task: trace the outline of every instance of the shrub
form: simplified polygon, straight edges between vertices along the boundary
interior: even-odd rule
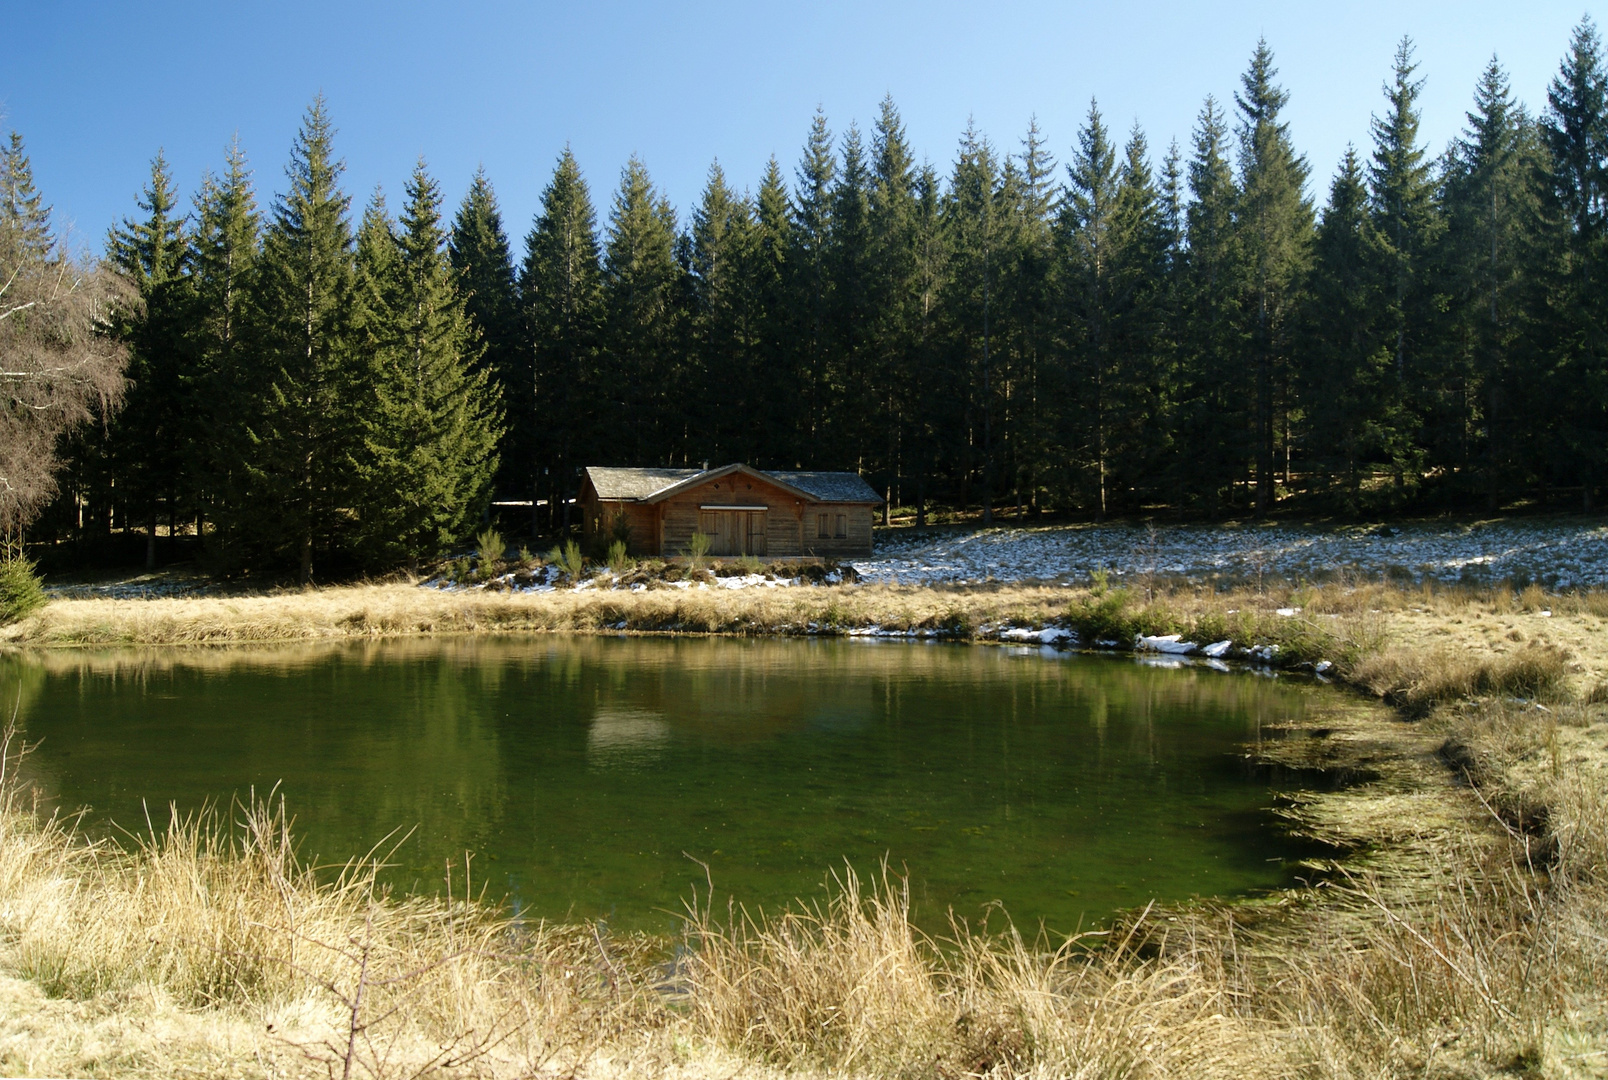
[[[476,540],[477,553],[482,569],[491,569],[501,562],[506,548],[504,537],[493,527],[489,527],[477,535]]]
[[[608,547],[607,562],[610,569],[617,575],[622,575],[634,565],[634,561],[627,554],[626,540],[616,539]]]
[[[701,532],[694,532],[689,540],[688,551],[692,568],[697,569],[701,568],[703,560],[707,556],[712,544],[712,538]]]
[[[45,604],[47,599],[32,561],[18,553],[11,553],[0,558],[0,625],[20,620]]]
[[[548,561],[564,572],[572,582],[580,582],[584,573],[585,561],[579,546],[575,541],[571,540],[560,546],[553,547],[548,555]]]
[[[610,533],[613,539],[623,545],[628,545],[632,535],[632,528],[630,520],[627,514],[622,511],[614,514],[610,522]]]

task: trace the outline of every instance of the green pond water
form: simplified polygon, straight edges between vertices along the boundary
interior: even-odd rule
[[[613,927],[670,930],[708,868],[722,909],[728,896],[766,910],[821,895],[823,881],[846,860],[865,876],[884,859],[909,877],[919,920],[937,927],[948,909],[974,920],[998,900],[1017,924],[1068,932],[1150,899],[1239,894],[1289,883],[1298,849],[1268,814],[1280,783],[1246,764],[1245,746],[1321,701],[1321,688],[1245,674],[1022,649],[844,641],[529,637],[455,639],[259,649],[65,652],[0,656],[0,687],[36,749],[26,766],[48,800],[65,808],[91,807],[89,822],[143,829],[147,810],[160,827],[170,802],[187,811],[280,786],[308,856],[341,862],[398,829],[415,830],[396,852],[390,881],[402,889],[440,889],[448,860],[458,881],[465,852],[473,852],[474,880],[533,916],[607,919]]]

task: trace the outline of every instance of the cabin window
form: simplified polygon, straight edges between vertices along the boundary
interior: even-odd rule
[[[818,515],[817,522],[817,538],[831,538],[830,523],[830,515],[822,513]]]
[[[835,520],[835,534],[836,538],[841,539],[847,538],[847,519],[845,514],[837,514]]]

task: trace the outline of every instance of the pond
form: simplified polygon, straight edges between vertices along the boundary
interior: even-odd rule
[[[1268,814],[1279,785],[1247,762],[1245,747],[1315,705],[1323,689],[1240,672],[1146,666],[1130,659],[975,646],[820,640],[545,637],[436,639],[294,647],[30,653],[0,657],[0,688],[36,750],[26,765],[49,802],[133,829],[166,821],[169,803],[188,811],[275,788],[284,794],[307,856],[342,862],[399,830],[414,830],[393,855],[390,882],[402,889],[439,889],[449,860],[458,881],[466,851],[487,894],[543,918],[607,920],[614,928],[668,930],[707,872],[718,894],[767,911],[820,894],[824,880],[847,861],[865,876],[884,860],[909,878],[919,922],[941,928],[948,909],[975,921],[997,900],[1019,925],[1069,932],[1151,899],[1238,895],[1288,884],[1301,851]]]

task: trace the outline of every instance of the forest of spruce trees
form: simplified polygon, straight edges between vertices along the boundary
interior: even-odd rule
[[[1259,43],[1231,103],[1206,98],[1189,144],[1154,155],[1141,129],[1114,134],[1094,104],[1061,163],[1033,124],[1013,152],[968,129],[947,172],[917,161],[891,98],[867,134],[816,115],[791,181],[773,158],[753,189],[738,191],[717,164],[684,226],[638,159],[627,162],[602,220],[570,151],[561,154],[519,255],[513,250],[488,177],[478,172],[450,224],[421,162],[394,218],[379,192],[354,216],[322,100],[307,112],[280,194],[263,210],[238,145],[184,211],[160,155],[134,214],[109,237],[107,256],[143,301],[123,304],[114,329],[130,352],[124,405],[64,444],[59,493],[32,531],[92,555],[117,536],[200,535],[216,567],[388,567],[435,556],[474,531],[492,498],[533,504],[504,524],[550,533],[566,528],[581,466],[723,464],[855,470],[921,522],[937,507],[994,515],[1261,514],[1290,499],[1346,513],[1431,505],[1493,509],[1520,499],[1589,509],[1608,481],[1608,157],[1608,74],[1596,28],[1579,25],[1538,113],[1517,101],[1494,57],[1477,84],[1464,131],[1437,157],[1421,142],[1413,46],[1401,42],[1366,149],[1348,151],[1323,191],[1293,144],[1272,51]],[[25,163],[13,142],[8,198]]]

